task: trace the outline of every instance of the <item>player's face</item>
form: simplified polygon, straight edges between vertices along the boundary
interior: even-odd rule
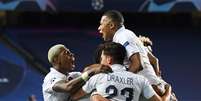
[[[71,53],[69,49],[65,48],[62,48],[60,53],[58,57],[58,60],[60,64],[59,64],[61,68],[65,70],[65,71],[69,71],[73,70],[73,69],[75,66],[74,62],[75,60],[73,53]]]
[[[100,23],[100,26],[98,28],[100,34],[102,34],[102,37],[105,41],[112,40],[113,36],[111,28],[110,24],[111,26],[111,20],[106,16],[102,16]]]

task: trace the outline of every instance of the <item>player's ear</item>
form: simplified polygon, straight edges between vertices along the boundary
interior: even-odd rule
[[[112,64],[112,57],[109,56],[108,55],[106,60],[108,64]]]
[[[113,29],[115,27],[115,23],[114,22],[110,22],[109,25],[110,29]]]
[[[55,56],[52,61],[53,64],[59,64],[59,61],[58,56]]]

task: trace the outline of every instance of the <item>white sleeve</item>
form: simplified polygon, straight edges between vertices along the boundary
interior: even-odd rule
[[[145,98],[148,99],[155,95],[156,94],[154,90],[150,84],[149,83],[147,79],[145,79],[144,82],[143,90],[142,93]]]
[[[118,36],[117,40],[118,39],[117,41],[116,39],[116,42],[122,44],[126,49],[127,53],[127,57],[131,58],[129,57],[131,56],[135,53],[136,53],[140,52],[136,42],[137,41],[137,37],[133,35],[131,35],[135,33],[127,32],[128,33],[126,37],[125,33],[123,36],[123,34]]]
[[[135,53],[138,53],[139,51],[138,47],[137,47],[136,43],[129,41],[131,42],[127,41],[123,43],[123,45],[126,49],[127,53],[127,57],[131,58],[129,57],[131,56]]]
[[[80,76],[81,76],[81,72],[70,72],[68,76],[67,75],[67,79],[68,81],[76,78]]]
[[[55,77],[51,77],[47,82],[46,87],[44,87],[45,89],[44,90],[48,92],[53,92],[53,89],[52,88],[57,82],[63,80],[61,78]]]
[[[98,81],[99,74],[92,76],[85,84],[82,88],[83,91],[87,93],[91,93],[92,91],[96,89],[97,79]]]

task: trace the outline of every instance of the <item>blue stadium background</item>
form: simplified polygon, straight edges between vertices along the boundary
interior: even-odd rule
[[[154,53],[159,59],[164,79],[170,83],[180,101],[201,101],[201,78],[201,27],[201,22],[200,7],[201,3],[197,0],[190,1],[180,4],[175,7],[177,0],[168,0],[165,2],[160,2],[160,0],[139,0],[138,2],[129,0],[118,0],[114,5],[115,0],[108,1],[104,1],[104,7],[95,9],[91,5],[91,1],[98,1],[101,3],[102,0],[88,0],[84,3],[80,1],[68,1],[56,2],[56,0],[38,0],[20,5],[23,1],[17,0],[2,0],[0,3],[0,101],[27,101],[29,95],[35,95],[38,101],[43,101],[42,92],[42,84],[45,72],[51,67],[47,60],[47,52],[49,47],[55,44],[60,43],[64,44],[76,55],[76,70],[81,71],[85,65],[93,63],[93,53],[98,44],[102,42],[102,40],[97,30],[100,18],[103,12],[110,9],[116,9],[122,11],[125,17],[125,23],[126,27],[134,31],[138,35],[142,35],[149,36],[153,41],[154,45],[153,47]],[[147,5],[141,6],[145,1],[149,1]],[[53,5],[47,4],[47,1],[50,1]],[[96,7],[101,7],[101,5],[96,5]],[[132,3],[136,5],[131,5]]]
[[[165,79],[166,80],[171,83],[174,90],[180,101],[198,101],[201,99],[199,91],[201,91],[200,84],[201,86],[201,82],[199,78],[201,75],[201,68],[200,70],[201,62],[200,56],[201,47],[200,49],[201,38],[200,31],[198,31],[187,29],[181,29],[165,28],[160,30],[156,29],[138,29],[135,31],[137,34],[137,31],[148,34],[142,34],[149,36],[153,39],[154,45],[153,49],[155,54],[160,60],[162,72]],[[77,70],[82,70],[82,67],[93,62],[92,56],[95,48],[102,40],[96,35],[96,31],[88,29],[84,30],[74,29],[66,29],[68,28],[60,29],[52,29],[44,28],[46,29],[36,28],[27,29],[21,28],[23,29],[7,29],[6,33],[14,42],[22,47],[43,61],[47,64],[46,68],[50,68],[47,62],[47,52],[49,47],[54,44],[59,43],[65,44],[68,47],[75,53],[76,57],[76,61]],[[6,72],[10,74],[1,76],[7,78],[11,81],[14,80],[10,77],[13,75],[15,79],[20,78],[18,81],[12,82],[16,85],[9,84],[16,87],[10,88],[3,91],[1,89],[1,101],[12,101],[17,99],[19,101],[25,101],[29,95],[33,94],[36,95],[38,100],[43,101],[42,97],[41,86],[44,75],[41,74],[35,69],[25,62],[23,58],[8,48],[8,47],[1,43],[0,46],[1,51],[0,55],[1,65],[1,73],[5,74]],[[21,68],[19,72],[15,72],[15,68]],[[16,67],[14,68],[12,67],[16,65]],[[8,62],[7,64],[4,62]]]

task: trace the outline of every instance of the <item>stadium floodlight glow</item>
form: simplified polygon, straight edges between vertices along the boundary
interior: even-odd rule
[[[93,8],[93,9],[98,11],[102,9],[104,6],[104,1],[102,0],[92,0],[91,4]]]

